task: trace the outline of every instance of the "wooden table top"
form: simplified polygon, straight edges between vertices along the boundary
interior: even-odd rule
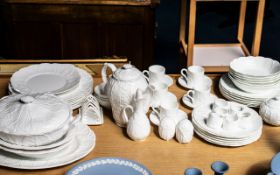
[[[213,145],[204,141],[195,134],[191,143],[187,144],[180,144],[174,139],[166,142],[158,137],[157,127],[154,126],[150,136],[145,141],[137,142],[130,140],[126,134],[125,129],[118,127],[113,121],[111,112],[104,110],[104,124],[100,126],[90,126],[95,133],[97,138],[96,146],[90,154],[84,158],[76,162],[66,166],[56,168],[41,170],[32,170],[34,171],[12,169],[10,168],[0,167],[0,175],[13,175],[62,175],[75,165],[84,161],[99,157],[122,157],[134,160],[146,166],[155,175],[178,175],[183,174],[184,170],[189,167],[196,167],[202,170],[204,174],[208,175],[213,174],[210,167],[211,163],[217,160],[225,161],[230,165],[230,169],[227,175],[263,175],[267,173],[269,168],[271,157],[280,151],[280,128],[270,126],[265,123],[262,136],[259,141],[246,146],[234,148],[222,147]],[[9,80],[9,76],[0,76],[0,95],[3,96],[7,93],[7,84]],[[171,92],[175,93],[179,100],[186,92],[186,90],[174,84],[170,89]],[[180,102],[180,108],[188,113],[190,119],[191,110],[183,106]],[[95,78],[95,85],[101,82],[101,78]],[[215,77],[214,89],[217,89],[217,77]],[[178,77],[174,75],[174,79]]]

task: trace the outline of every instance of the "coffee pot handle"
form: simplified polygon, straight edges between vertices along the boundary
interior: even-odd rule
[[[115,65],[111,63],[104,63],[104,64],[101,71],[102,79],[104,83],[107,83],[108,79],[107,78],[107,72],[108,66],[112,71],[113,72],[117,70],[115,69],[117,69]]]
[[[124,107],[121,112],[121,119],[123,122],[123,123],[127,124],[128,122],[128,121],[133,114],[134,112],[134,108],[130,105],[128,105]],[[129,114],[128,112],[129,109]]]

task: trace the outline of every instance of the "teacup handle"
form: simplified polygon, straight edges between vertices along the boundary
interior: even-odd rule
[[[147,81],[148,83],[149,81],[149,76],[150,78],[149,71],[145,70],[144,69],[143,74],[144,76]]]
[[[193,90],[189,90],[186,95],[188,99],[189,98],[193,104],[194,101],[194,99],[193,95],[195,91]]]
[[[127,115],[127,110],[130,110],[131,114],[135,113],[134,112],[134,108],[130,105],[128,105],[124,107],[121,112],[121,118],[123,122],[123,123],[127,124],[129,119],[131,116],[129,115]]]
[[[113,72],[117,70],[115,69],[117,69],[115,65],[111,63],[104,63],[104,64],[101,71],[102,79],[103,82],[106,83],[107,83],[108,79],[107,81],[107,72],[108,66],[112,71]]]
[[[185,68],[183,68],[183,70],[182,68],[180,72],[182,76],[186,79],[187,79],[188,75],[187,74],[188,70]]]

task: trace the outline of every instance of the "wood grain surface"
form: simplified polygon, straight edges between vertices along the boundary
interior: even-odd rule
[[[235,148],[221,147],[213,145],[204,141],[195,135],[191,143],[187,144],[180,144],[174,139],[166,142],[158,137],[157,127],[154,126],[150,136],[144,142],[136,142],[131,140],[127,137],[125,129],[123,129],[114,124],[111,112],[105,110],[105,123],[100,126],[92,126],[91,128],[95,133],[97,137],[96,147],[88,156],[76,162],[66,166],[51,169],[30,171],[13,169],[0,167],[0,175],[62,175],[75,165],[81,162],[95,158],[111,156],[116,157],[122,157],[134,160],[141,163],[151,170],[154,175],[182,175],[185,169],[189,167],[196,167],[201,169],[205,175],[213,174],[209,165],[214,161],[219,160],[227,162],[230,166],[229,175],[264,175],[268,171],[271,158],[275,154],[280,151],[280,128],[270,126],[265,124],[262,136],[259,141],[249,145]],[[0,76],[0,95],[3,96],[6,94],[7,84],[9,80],[9,76]],[[187,91],[175,84],[169,90],[175,93],[179,100]],[[217,85],[218,79],[217,75],[213,75],[215,93],[219,95],[217,91]],[[191,110],[183,106],[180,101],[180,108],[188,113],[190,119]],[[101,82],[101,78],[95,78],[95,85]],[[177,75],[172,76],[177,79]]]

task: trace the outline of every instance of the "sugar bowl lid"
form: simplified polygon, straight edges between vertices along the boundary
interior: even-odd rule
[[[72,111],[69,105],[62,101],[56,96],[51,94],[47,94],[27,95],[18,94],[4,97],[0,100],[0,131],[8,134],[28,136],[29,135],[39,135],[54,131],[62,127],[65,122],[71,117]]]
[[[277,97],[274,97],[270,99],[266,100],[264,104],[267,106],[269,106],[271,108],[279,108],[280,104],[280,96],[275,96]]]

